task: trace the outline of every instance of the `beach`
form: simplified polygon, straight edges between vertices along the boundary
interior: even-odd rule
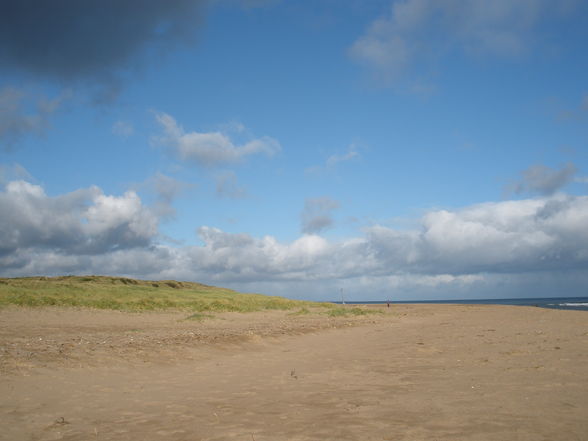
[[[139,313],[59,308],[3,308],[0,313],[0,440],[29,440],[238,440],[247,441],[368,440],[580,440],[588,437],[588,312],[529,307],[486,305],[394,305],[370,306],[382,312],[354,317],[327,317],[318,313],[297,315],[284,311],[216,314],[214,318],[186,321],[186,313]]]

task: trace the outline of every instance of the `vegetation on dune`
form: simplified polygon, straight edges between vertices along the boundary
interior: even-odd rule
[[[198,321],[202,321],[206,319],[213,318],[215,317],[212,315],[200,312],[196,312],[185,318],[184,320]]]
[[[64,276],[52,277],[0,278],[0,307],[11,305],[32,307],[49,306],[81,307],[127,311],[181,310],[195,312],[247,312],[265,310],[287,310],[317,306],[332,308],[331,304],[292,300],[280,297],[257,294],[244,294],[232,290],[190,282],[180,282],[171,280],[155,281],[148,281],[119,277],[93,276]]]
[[[297,311],[295,311],[288,314],[292,315],[296,315],[297,316],[302,315],[306,315],[311,314],[311,311],[306,307],[302,307]]]
[[[334,307],[329,309],[326,313],[328,316],[333,317],[357,316],[361,316],[371,314],[380,314],[383,312],[379,310],[369,309],[358,307],[353,307],[349,308],[345,307]]]

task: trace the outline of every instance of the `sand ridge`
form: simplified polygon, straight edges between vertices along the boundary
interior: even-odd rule
[[[263,338],[299,334],[375,322],[383,317],[379,315],[336,317],[327,317],[319,307],[313,314],[299,315],[295,311],[269,311],[246,313],[219,313],[201,320],[191,320],[188,312],[147,312],[143,313],[65,308],[14,308],[0,309],[0,374],[25,374],[30,370],[46,367],[73,367],[102,366],[114,363],[134,362],[171,363],[200,355],[205,348],[222,349],[226,346]]]
[[[0,439],[129,440],[563,440],[583,439],[588,432],[588,385],[585,377],[588,313],[520,307],[445,305],[393,305],[389,313],[355,319],[327,319],[323,317],[293,317],[283,313],[242,314],[203,322],[170,324],[171,316],[139,315],[136,322],[116,314],[76,311],[56,311],[72,320],[30,320],[28,335],[18,311],[2,311],[1,347],[36,335],[44,325],[49,336],[104,338],[105,326],[122,339],[135,332],[144,345],[118,344],[140,355],[114,352],[102,362],[109,349],[72,353],[78,364],[32,357],[22,371],[5,372],[0,379]],[[171,337],[154,360],[139,352],[159,347],[152,343],[163,336]],[[17,335],[5,330],[15,318],[22,322]],[[184,343],[179,336],[191,332],[204,336]],[[76,320],[68,314],[82,314]]]

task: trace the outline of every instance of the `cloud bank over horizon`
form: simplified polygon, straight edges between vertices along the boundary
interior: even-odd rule
[[[169,246],[160,241],[158,209],[144,205],[137,193],[129,191],[120,196],[106,195],[97,186],[57,196],[48,196],[41,186],[20,180],[6,183],[0,195],[0,211],[7,214],[0,219],[0,275],[7,276],[42,274],[98,274],[121,275],[140,278],[189,280],[262,291],[302,298],[334,299],[339,287],[346,287],[353,299],[364,300],[383,298],[391,293],[409,299],[415,294],[455,296],[464,295],[473,287],[494,297],[504,292],[505,280],[512,287],[518,284],[535,285],[538,291],[556,287],[565,273],[568,295],[582,294],[588,263],[588,196],[573,196],[562,193],[529,199],[482,203],[455,210],[433,210],[422,215],[417,229],[401,230],[379,225],[367,226],[361,236],[334,241],[309,232],[286,244],[269,235],[258,238],[245,233],[231,233],[209,226],[197,227],[197,233],[202,245]],[[326,204],[327,211],[336,207],[335,201],[318,198],[320,208]],[[170,184],[160,175],[158,185]]]

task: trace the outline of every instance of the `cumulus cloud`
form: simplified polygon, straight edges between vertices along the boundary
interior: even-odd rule
[[[136,193],[128,192],[121,196],[111,196],[103,194],[99,188],[93,187],[54,197],[47,196],[42,187],[21,180],[9,182],[0,194],[0,212],[3,213],[0,226],[0,256],[9,256],[31,250],[35,252],[50,250],[59,253],[79,255],[105,253],[113,250],[147,246],[157,233],[157,219],[141,202]]]
[[[456,50],[469,54],[485,54],[503,57],[517,56],[531,48],[532,44],[533,30],[546,17],[569,11],[570,6],[544,0],[525,0],[521,1],[497,0],[489,2],[484,0],[404,0],[391,2],[389,12],[375,20],[368,29],[350,48],[350,55],[357,61],[370,67],[384,81],[395,81],[420,64],[434,61],[438,57]]]
[[[205,167],[212,167],[224,164],[237,162],[248,156],[259,154],[271,156],[280,151],[281,147],[278,141],[268,136],[252,139],[241,145],[236,145],[227,134],[220,132],[185,132],[172,116],[164,113],[156,113],[156,119],[164,131],[163,136],[158,137],[156,141],[166,146],[178,159]]]
[[[255,237],[245,233],[230,233],[206,226],[197,229],[202,245],[172,246],[157,243],[158,217],[132,192],[113,197],[94,187],[56,196],[48,196],[41,187],[21,180],[8,183],[0,196],[0,274],[4,276],[75,273],[113,274],[149,278],[170,278],[199,281],[248,290],[307,298],[336,298],[340,286],[349,294],[364,299],[394,297],[426,296],[431,298],[480,296],[501,297],[524,294],[549,295],[583,295],[588,278],[585,270],[588,264],[588,196],[555,195],[537,198],[478,204],[458,210],[437,210],[426,213],[420,220],[418,228],[402,230],[376,225],[367,228],[361,236],[338,241],[330,241],[315,234],[306,234],[290,242],[282,242],[271,236]],[[330,211],[336,202],[326,199],[316,205]]]
[[[325,230],[333,225],[332,212],[339,207],[339,203],[331,198],[325,197],[321,197],[317,198],[310,198],[306,199],[303,211],[301,215],[301,229],[304,234],[314,234]]]
[[[551,195],[562,188],[569,183],[572,182],[577,171],[576,167],[572,163],[568,163],[559,169],[554,169],[544,165],[539,164],[531,166],[522,172],[522,179],[514,185],[514,192],[521,193],[527,192],[536,193],[543,195]]]
[[[240,281],[254,281],[262,279],[286,281],[301,278],[308,278],[317,279],[318,274],[312,270],[313,264],[318,264],[323,260],[330,248],[328,242],[319,236],[311,235],[306,235],[288,244],[278,242],[274,237],[268,236],[261,238],[256,238],[246,234],[227,233],[213,227],[202,227],[197,231],[204,244],[204,247],[190,247],[185,250],[189,262],[199,262],[197,270],[212,275],[215,280]]]
[[[231,280],[314,280],[393,277],[404,280],[411,278],[430,285],[459,281],[463,283],[480,281],[489,274],[507,274],[511,275],[566,270],[581,270],[588,262],[588,197],[558,196],[548,198],[480,204],[457,211],[440,210],[427,213],[421,220],[420,230],[401,231],[381,226],[367,228],[364,236],[331,243],[320,236],[306,235],[289,244],[280,243],[273,237],[254,238],[246,234],[234,234],[207,227],[201,228],[199,232],[205,246],[191,248],[193,261],[204,263],[213,272]]]

